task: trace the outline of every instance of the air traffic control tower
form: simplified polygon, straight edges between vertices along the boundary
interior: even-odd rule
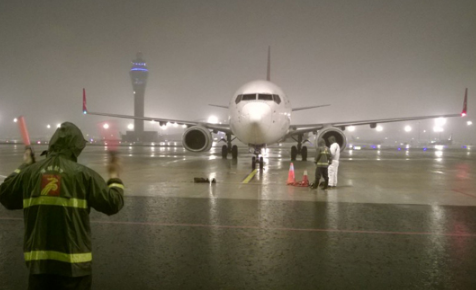
[[[134,100],[134,117],[144,117],[144,109],[145,91],[147,82],[148,74],[148,70],[147,65],[145,61],[141,52],[136,53],[136,58],[132,62],[132,66],[129,73],[130,75],[133,88]],[[153,142],[158,140],[158,134],[156,131],[152,131],[144,132],[144,121],[136,119],[134,121],[134,131],[127,131],[125,136],[124,136],[127,141],[134,142]]]

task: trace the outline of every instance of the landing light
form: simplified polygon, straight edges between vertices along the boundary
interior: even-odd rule
[[[349,129],[347,130],[351,132],[355,131],[355,126],[350,126],[346,129]]]
[[[472,121],[467,121],[467,125],[469,126],[473,124]]]
[[[407,127],[406,125],[404,129],[405,131],[406,132],[410,132],[412,130],[411,126],[407,125]]]

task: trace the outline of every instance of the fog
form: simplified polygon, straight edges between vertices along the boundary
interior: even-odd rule
[[[133,98],[129,70],[137,52],[142,52],[149,68],[145,112],[146,116],[181,119],[203,120],[213,115],[226,120],[227,111],[206,104],[227,105],[236,89],[249,80],[265,78],[268,45],[272,50],[271,80],[281,87],[296,107],[331,103],[330,107],[294,112],[292,124],[457,113],[461,112],[465,87],[469,90],[468,117],[448,119],[441,134],[431,133],[434,120],[384,124],[382,133],[364,126],[357,128],[353,135],[376,139],[391,135],[414,139],[426,129],[431,138],[447,138],[450,134],[456,142],[476,143],[475,127],[466,125],[476,111],[476,0],[381,1],[377,0],[351,1],[269,1],[243,0],[237,1],[215,0],[133,1],[113,0],[107,1],[0,1],[0,140],[20,136],[13,118],[24,114],[31,135],[37,138],[49,138],[57,124],[66,121],[75,122],[86,134],[97,135],[96,123],[110,118],[82,115],[82,88],[87,88],[88,110],[133,115]],[[146,123],[146,130],[159,130],[157,125]],[[122,132],[131,121],[119,120]],[[404,125],[413,126],[412,132],[403,132]]]

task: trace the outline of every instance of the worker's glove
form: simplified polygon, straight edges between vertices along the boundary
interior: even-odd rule
[[[33,149],[29,146],[26,146],[26,149],[23,156],[23,160],[25,164],[31,164],[35,163],[35,157]]]

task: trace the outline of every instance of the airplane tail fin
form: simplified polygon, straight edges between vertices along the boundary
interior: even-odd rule
[[[270,81],[270,72],[271,66],[270,61],[271,63],[270,50],[270,46],[268,46],[268,52],[267,67],[267,79],[265,80]]]
[[[462,117],[465,117],[467,114],[467,102],[468,92],[468,88],[466,88],[464,100],[462,113],[461,114]]]
[[[87,114],[86,99],[86,95],[84,87],[83,89],[83,114]]]

